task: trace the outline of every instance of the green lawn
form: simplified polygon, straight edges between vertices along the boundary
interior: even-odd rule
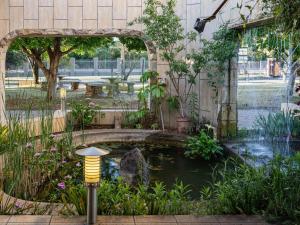
[[[46,92],[41,90],[41,88],[9,88],[5,90],[6,96],[6,110],[17,110],[28,109],[28,105],[32,110],[37,110],[41,108],[45,104],[46,100]],[[76,91],[67,91],[67,107],[70,102],[74,101],[85,100],[89,100],[99,105],[104,109],[117,108],[121,109],[124,108],[137,108],[137,99],[136,95],[130,96],[124,93],[117,97],[113,98],[104,97],[94,98],[85,98],[85,89],[80,89]],[[60,100],[58,95],[53,102],[53,109],[60,109]]]
[[[276,108],[280,109],[282,102],[287,102],[286,95],[286,85],[283,81],[273,80],[263,80],[261,81],[256,81],[242,82],[240,81],[238,85],[238,97],[237,95],[238,103],[238,109],[269,108]]]

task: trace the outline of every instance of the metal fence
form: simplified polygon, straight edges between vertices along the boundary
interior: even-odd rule
[[[245,62],[240,62],[238,65],[239,76],[245,76],[249,77],[256,76],[268,76],[268,65],[267,61],[249,61]]]
[[[141,75],[143,71],[147,70],[149,66],[149,61],[143,58],[136,60],[125,60],[123,63],[121,59],[109,60],[100,60],[97,58],[92,59],[76,60],[72,57],[69,61],[63,59],[59,66],[59,74],[71,76],[102,76],[109,75],[121,72],[121,68],[124,64],[127,72],[132,69],[131,75]],[[31,77],[32,75],[31,67],[29,63],[26,63],[16,68],[12,69],[6,71],[6,77],[10,78],[11,77]],[[40,76],[43,77],[43,72],[39,71]],[[47,62],[44,63],[47,65]]]

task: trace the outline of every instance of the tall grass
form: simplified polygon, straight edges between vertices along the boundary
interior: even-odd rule
[[[6,193],[23,199],[28,199],[35,195],[38,191],[39,187],[45,180],[50,178],[54,170],[58,167],[57,162],[48,156],[49,159],[40,159],[40,154],[51,148],[53,144],[53,136],[51,135],[53,130],[53,111],[48,103],[40,105],[40,111],[32,111],[30,101],[26,110],[12,111],[6,113],[6,125],[1,127],[2,132],[0,136],[1,140],[0,150],[2,165],[1,171],[2,177],[2,187]],[[20,96],[20,99],[24,100],[27,96]]]
[[[188,194],[189,191],[187,186],[185,186],[181,183],[176,183],[171,190],[168,191],[162,183],[157,183],[151,188],[141,185],[137,188],[133,188],[131,187],[121,180],[115,182],[103,180],[101,182],[97,192],[98,201],[98,205],[97,207],[99,215],[151,215],[190,214],[193,207],[192,203],[189,199]],[[66,190],[62,196],[64,203],[70,203],[74,204],[79,214],[84,216],[86,213],[86,188],[82,185],[74,186]]]
[[[300,121],[299,116],[297,116],[290,112],[280,112],[272,114],[271,113],[267,116],[259,115],[256,119],[254,125],[254,129],[258,130],[258,131],[260,135],[269,139],[281,139],[289,137],[289,136],[294,137],[299,137],[300,135]]]
[[[246,165],[235,162],[227,162],[219,174],[219,181],[216,182],[202,190],[202,197],[203,203],[207,209],[207,213],[214,214],[262,214],[272,221],[279,221],[286,224],[300,224],[300,161],[298,157],[283,158],[280,156],[275,157],[271,162],[264,166],[259,168],[252,168]]]

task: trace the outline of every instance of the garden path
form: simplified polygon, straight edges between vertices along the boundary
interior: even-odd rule
[[[199,216],[179,215],[174,216],[98,216],[97,221],[98,225],[268,225],[260,216],[245,216],[241,215],[217,216]],[[68,217],[44,215],[45,216],[36,216],[24,215],[8,216],[2,215],[0,218],[0,225],[68,225],[83,225],[86,220],[86,216],[78,216]]]

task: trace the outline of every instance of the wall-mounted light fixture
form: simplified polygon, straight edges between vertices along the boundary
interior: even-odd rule
[[[217,9],[211,16],[204,19],[197,18],[196,22],[195,23],[194,28],[199,34],[203,32],[205,28],[206,23],[211,21],[215,19],[216,17],[216,16],[223,7],[227,2],[229,0],[224,0],[221,4]]]

